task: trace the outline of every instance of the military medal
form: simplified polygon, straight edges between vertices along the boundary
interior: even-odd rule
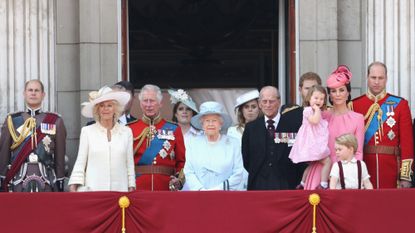
[[[159,154],[163,159],[167,156],[167,152],[163,149],[161,149],[159,153]]]
[[[387,112],[386,114],[388,118],[386,121],[386,124],[391,128],[396,124],[396,120],[393,118],[395,114],[394,112],[394,108],[393,105],[388,105],[387,108]]]
[[[175,159],[175,153],[173,149],[170,153],[170,157],[172,161],[173,160]]]
[[[166,130],[162,129],[164,130],[159,129],[158,132],[157,137],[160,139],[171,140],[175,140],[175,135],[174,137],[173,131],[169,130]]]
[[[157,131],[154,125],[150,125],[149,128],[149,136],[150,140],[153,140],[155,135],[157,134]]]
[[[388,133],[387,135],[390,140],[393,140],[395,137],[396,136],[393,130],[391,129]]]
[[[49,146],[51,142],[52,142],[50,137],[47,135],[42,139],[42,141],[46,152],[50,153],[50,148]]]
[[[274,139],[274,142],[278,144],[278,143],[282,143],[281,142],[280,136],[281,138],[280,133],[276,133],[276,135]]]
[[[293,132],[289,133],[288,145],[289,147],[293,146],[293,145],[295,141],[296,135],[298,133],[294,133]]]
[[[297,133],[291,132],[280,132],[276,133],[276,136],[274,140],[275,143],[286,143],[289,145],[287,146],[292,146],[295,141],[295,136],[296,138]]]
[[[34,163],[38,162],[38,156],[36,154],[32,153],[29,155],[29,162]]]
[[[41,128],[41,132],[45,134],[54,135],[56,134],[56,126],[55,124],[41,123],[40,128]]]
[[[171,147],[171,146],[170,142],[166,140],[165,142],[164,140],[163,146],[166,150],[167,152]]]
[[[389,127],[392,128],[396,123],[395,119],[393,117],[389,117],[386,122]]]

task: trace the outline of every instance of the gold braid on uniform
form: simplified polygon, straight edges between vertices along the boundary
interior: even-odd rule
[[[36,144],[37,139],[36,128],[36,119],[32,117],[28,118],[24,123],[22,127],[22,131],[18,137],[17,134],[15,130],[11,115],[9,115],[7,121],[8,128],[13,141],[12,145],[10,147],[11,150],[13,150],[20,146],[23,142],[30,132],[32,132],[31,140],[32,148],[33,149],[35,144]]]
[[[367,119],[373,119],[374,115],[377,113],[378,113],[377,117],[378,121],[378,133],[381,135],[383,135],[383,125],[382,118],[383,112],[380,105],[378,103],[379,100],[384,98],[386,94],[386,92],[384,89],[380,94],[376,95],[372,94],[369,89],[366,94],[368,98],[374,102],[369,108],[367,112],[364,117],[365,121],[367,120],[365,127],[365,131],[367,130],[371,122],[372,121]]]
[[[411,178],[413,174],[412,167],[413,159],[403,159],[402,162],[400,172],[400,179],[403,180],[409,181],[413,180]]]
[[[134,154],[136,153],[141,146],[145,139],[147,139],[146,143],[147,147],[148,147],[152,139],[156,132],[155,131],[154,133],[155,129],[154,125],[159,123],[160,122],[162,118],[159,115],[152,119],[144,115],[143,114],[142,120],[144,123],[148,125],[136,138],[133,138],[133,141],[135,141],[139,140],[137,145],[134,149]]]

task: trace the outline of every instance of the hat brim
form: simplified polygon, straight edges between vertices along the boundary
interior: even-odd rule
[[[210,111],[208,111],[196,115],[192,117],[191,122],[192,125],[196,128],[200,130],[203,130],[200,120],[203,116],[210,115],[219,115],[223,120],[223,124],[220,132],[223,134],[224,133],[226,133],[228,128],[232,125],[232,121],[231,117],[227,114]]]
[[[243,95],[246,95],[246,97],[241,100],[243,101],[241,101],[234,106],[235,111],[239,106],[244,105],[244,104],[253,100],[255,100],[259,98],[259,92],[257,90],[253,90],[253,91],[248,92]]]
[[[104,96],[99,97],[92,101],[85,104],[81,111],[81,114],[85,117],[89,118],[93,118],[93,109],[96,104],[107,101],[112,100],[116,100],[123,109],[130,99],[131,95],[128,93],[121,91],[114,91],[109,93],[102,95]]]

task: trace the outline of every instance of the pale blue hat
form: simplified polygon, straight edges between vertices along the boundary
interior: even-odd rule
[[[191,120],[191,124],[195,127],[202,130],[202,126],[200,120],[203,116],[208,115],[215,114],[220,115],[220,116],[223,120],[223,124],[222,126],[221,133],[225,133],[227,130],[232,124],[232,120],[230,116],[224,111],[224,109],[223,105],[217,102],[213,101],[209,101],[202,103],[200,106],[200,111],[197,115],[193,116]]]
[[[182,103],[193,110],[197,113],[199,112],[194,101],[192,99],[183,89],[179,89],[176,91],[172,89],[169,89],[168,92],[169,93],[171,97],[170,99],[173,105],[174,104],[180,102]]]

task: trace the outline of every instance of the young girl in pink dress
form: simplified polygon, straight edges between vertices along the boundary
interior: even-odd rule
[[[305,107],[303,111],[303,121],[297,135],[296,140],[291,150],[289,157],[294,163],[318,161],[323,165],[321,172],[321,180],[319,188],[326,189],[328,188],[328,182],[331,165],[331,161],[329,157],[330,151],[328,147],[328,140],[329,136],[328,131],[328,122],[322,118],[322,111],[326,109],[327,95],[325,90],[321,85],[316,85],[311,87],[305,99]],[[311,167],[309,165],[304,172],[301,183],[297,187],[297,189],[304,189],[305,180]]]

